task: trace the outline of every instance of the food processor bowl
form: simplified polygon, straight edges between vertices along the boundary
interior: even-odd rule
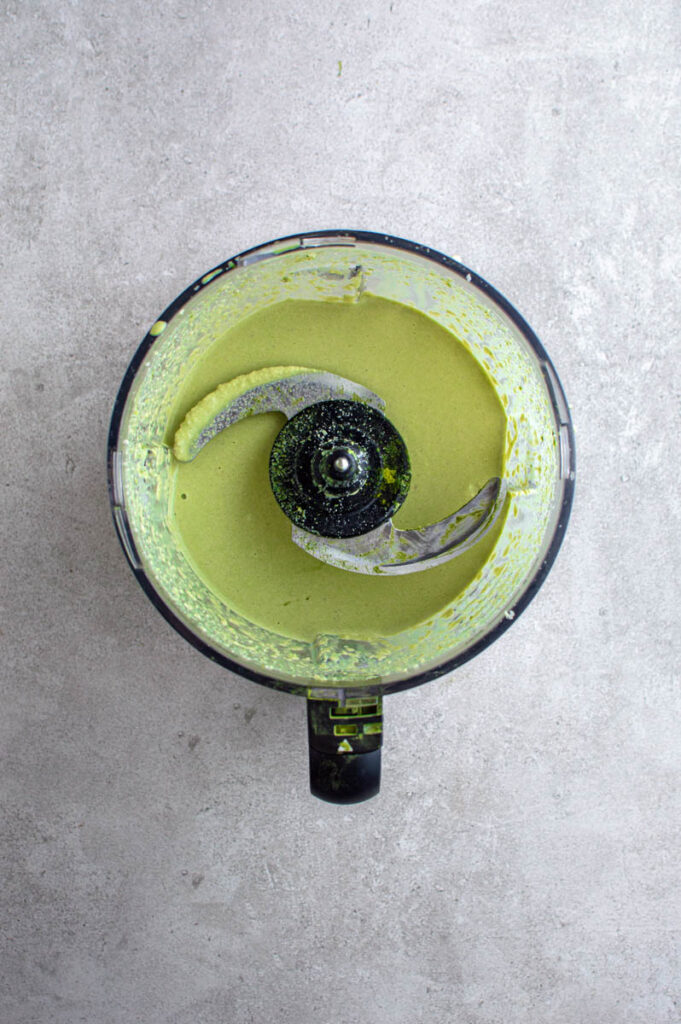
[[[541,586],[558,552],[570,513],[575,479],[574,438],[569,410],[559,379],[541,343],[523,318],[492,286],[457,261],[421,245],[391,236],[361,231],[329,230],[281,238],[230,258],[189,286],[155,321],[131,361],[115,401],[108,443],[109,495],[118,536],[140,586],[175,629],[211,659],[251,680],[307,698],[312,792],[335,802],[353,802],[374,794],[379,788],[382,696],[418,685],[449,672],[482,650],[514,622]],[[183,378],[222,336],[250,315],[287,299],[356,303],[364,293],[395,301],[422,313],[451,332],[483,368],[502,403],[507,422],[504,476],[508,494],[504,520],[490,557],[469,585],[435,616],[399,633],[369,640],[325,633],[307,642],[264,628],[225,603],[196,572],[172,529],[170,467],[173,456],[166,437],[170,411]]]

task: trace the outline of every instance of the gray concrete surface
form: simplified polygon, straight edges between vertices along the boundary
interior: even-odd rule
[[[363,3],[85,0],[7,0],[1,5],[2,281],[2,539],[0,1007],[1,1024],[351,1024],[366,1020],[382,1024],[662,1024],[681,1020],[679,545],[680,14],[674,2],[367,0]],[[167,626],[133,581],[109,522],[104,472],[106,430],[114,394],[130,356],[156,314],[196,275],[243,248],[287,232],[333,225],[392,231],[459,256],[512,299],[541,335],[567,387],[578,436],[578,495],[566,544],[540,596],[501,641],[452,676],[388,700],[384,787],[379,799],[350,810],[323,805],[307,795],[303,703],[231,676],[199,655]]]

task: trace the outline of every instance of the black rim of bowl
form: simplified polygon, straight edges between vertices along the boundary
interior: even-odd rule
[[[450,672],[479,654],[503,634],[519,617],[535,596],[549,573],[561,546],[573,503],[575,480],[575,445],[572,421],[563,389],[552,363],[538,337],[512,304],[490,284],[463,264],[434,249],[399,237],[369,231],[345,229],[327,229],[280,237],[239,253],[205,273],[182,292],[156,320],[167,324],[196,294],[218,277],[244,265],[244,261],[262,251],[290,243],[290,248],[276,253],[264,252],[264,257],[304,248],[310,240],[326,239],[326,245],[366,243],[413,253],[445,267],[476,287],[496,304],[518,329],[540,360],[551,372],[549,391],[559,428],[565,428],[567,474],[563,479],[563,496],[556,527],[542,562],[518,599],[497,624],[464,651],[432,667],[402,679],[378,684],[345,682],[293,681],[268,675],[223,654],[194,633],[157,592],[142,566],[131,532],[124,536],[122,524],[115,514],[117,507],[114,479],[114,455],[118,448],[120,427],[127,399],[138,370],[157,337],[148,331],[128,365],[115,400],[109,429],[107,455],[109,498],[117,534],[127,560],[139,584],[157,609],[178,633],[208,658],[243,677],[269,687],[304,696],[310,691],[346,690],[358,693],[383,694],[395,693],[426,683]]]

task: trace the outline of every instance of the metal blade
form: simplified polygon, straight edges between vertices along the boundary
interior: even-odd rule
[[[178,461],[190,461],[220,432],[240,420],[253,415],[275,411],[282,412],[289,419],[307,406],[335,399],[354,400],[383,411],[385,403],[379,396],[357,383],[332,373],[301,367],[278,366],[252,372],[225,383],[203,398],[187,415],[175,435],[173,452]]]
[[[310,555],[339,568],[358,573],[396,575],[425,570],[445,562],[470,549],[493,525],[504,505],[507,489],[505,481],[496,477],[489,480],[473,499],[449,517],[421,529],[401,530],[394,527],[391,520],[369,533],[353,538],[334,539],[319,537],[295,527],[292,531],[292,540]]]

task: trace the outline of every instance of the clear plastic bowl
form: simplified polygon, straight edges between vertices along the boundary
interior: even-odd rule
[[[187,288],[157,319],[133,356],[115,401],[108,442],[109,494],[117,533],[138,581],[159,610],[180,633],[210,658],[257,682],[328,704],[332,719],[333,708],[375,709],[369,723],[380,721],[380,695],[418,685],[450,671],[482,650],[516,620],[543,582],[558,552],[570,513],[575,479],[574,437],[568,406],[558,376],[536,335],[508,301],[479,276],[449,257],[409,241],[369,232],[332,230],[281,238],[227,260]],[[413,307],[453,332],[485,369],[503,403],[507,418],[506,478],[509,490],[509,507],[495,548],[478,576],[440,614],[401,633],[366,642],[324,634],[308,643],[267,630],[226,605],[194,571],[169,526],[170,491],[166,469],[172,456],[163,440],[171,404],[184,375],[227,329],[263,307],[288,298],[355,301],[365,292]]]

